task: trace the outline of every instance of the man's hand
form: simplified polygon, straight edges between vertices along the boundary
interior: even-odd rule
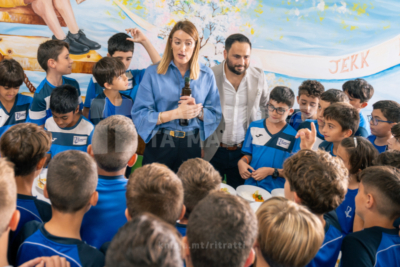
[[[143,34],[140,29],[136,28],[129,28],[131,29],[126,29],[126,32],[132,36],[132,38],[128,38],[126,39],[135,43],[142,43],[148,40],[146,36],[146,35]]]
[[[264,179],[268,176],[272,175],[274,171],[274,168],[266,167],[262,167],[253,172],[251,176],[257,181],[263,180]]]
[[[299,130],[296,136],[296,138],[299,138],[299,136],[301,140],[300,147],[302,149],[308,149],[312,150],[313,147],[316,141],[316,137],[317,133],[316,128],[314,123],[312,121],[311,126],[311,131],[308,129],[303,129]]]
[[[255,170],[241,158],[238,163],[239,172],[241,176],[243,179],[247,179],[251,177],[251,173],[250,173],[249,169],[253,171]]]

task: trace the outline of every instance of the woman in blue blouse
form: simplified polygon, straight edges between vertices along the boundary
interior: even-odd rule
[[[189,159],[201,156],[200,140],[204,140],[214,132],[221,120],[221,108],[218,90],[212,70],[199,62],[200,39],[196,28],[190,21],[180,21],[174,27],[169,36],[164,53],[160,63],[150,66],[146,71],[140,84],[135,102],[132,109],[132,118],[139,134],[146,143],[143,161],[143,165],[155,162],[166,164],[172,171],[177,171],[181,163]],[[192,97],[181,96],[182,89],[185,85],[185,77],[190,77],[191,81]],[[179,119],[189,119],[189,126],[179,126]]]

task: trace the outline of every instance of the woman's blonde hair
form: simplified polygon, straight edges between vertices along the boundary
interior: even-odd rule
[[[317,216],[313,214],[304,207],[297,204],[282,197],[273,197],[262,204],[256,213],[259,227],[258,241],[262,256],[270,266],[287,266],[300,267],[305,266],[315,257],[323,242],[325,234],[323,225]]]
[[[165,75],[168,69],[170,63],[173,59],[172,42],[172,38],[176,31],[181,30],[188,34],[194,39],[195,43],[195,48],[192,56],[189,62],[190,74],[190,79],[196,80],[199,77],[200,71],[199,59],[200,43],[198,32],[194,24],[189,21],[185,20],[186,21],[180,21],[174,26],[169,35],[163,56],[158,66],[157,73],[160,74]]]

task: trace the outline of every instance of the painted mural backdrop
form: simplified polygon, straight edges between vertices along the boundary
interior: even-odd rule
[[[376,92],[371,103],[383,99],[393,99],[400,102],[399,81],[400,77],[400,0],[365,0],[361,1],[317,0],[175,0],[0,0],[0,57],[11,57],[16,59],[22,64],[31,83],[36,87],[45,76],[36,62],[36,51],[39,44],[53,36],[64,39],[70,29],[82,29],[88,38],[100,44],[101,48],[82,55],[73,55],[74,64],[72,76],[79,81],[84,95],[90,76],[91,69],[94,63],[107,54],[107,41],[110,36],[127,28],[138,27],[146,34],[162,55],[168,35],[176,21],[187,19],[195,23],[200,34],[202,62],[210,66],[220,63],[223,59],[224,40],[229,34],[240,32],[250,37],[253,44],[252,64],[263,68],[270,87],[281,85],[289,86],[296,92],[299,85],[304,79],[318,79],[328,88],[340,88],[344,81],[362,76],[375,87]],[[150,63],[150,59],[140,45],[136,45],[131,68],[146,68]],[[29,88],[23,87],[22,90],[27,92]]]

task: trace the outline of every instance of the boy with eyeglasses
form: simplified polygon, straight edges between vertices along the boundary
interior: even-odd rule
[[[248,128],[241,152],[245,154],[238,163],[239,171],[242,178],[246,179],[245,184],[261,187],[270,192],[276,188],[284,188],[285,179],[283,178],[282,169],[283,163],[299,145],[294,143],[300,142],[295,138],[297,131],[286,122],[287,117],[293,113],[293,107],[295,96],[293,92],[290,88],[282,86],[277,86],[271,91],[268,106],[268,118],[252,122]]]
[[[393,136],[392,135],[391,129],[396,123],[400,122],[400,104],[394,101],[388,100],[383,100],[377,102],[373,104],[373,109],[372,114],[367,117],[370,123],[371,134],[368,139],[377,149],[381,153],[386,151],[389,139]]]

